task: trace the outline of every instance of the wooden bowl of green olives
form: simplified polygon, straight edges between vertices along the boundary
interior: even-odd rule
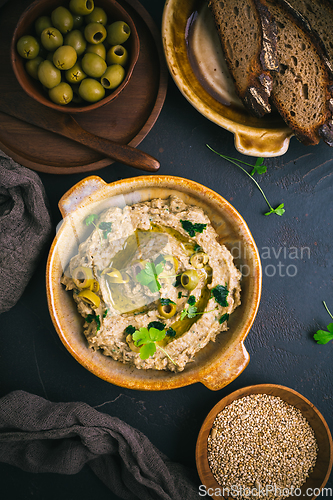
[[[129,13],[116,0],[77,0],[35,0],[22,14],[15,29],[11,45],[11,59],[13,70],[20,85],[28,95],[43,105],[64,112],[72,113],[85,112],[96,109],[114,100],[123,90],[129,81],[139,56],[140,44],[136,27]]]

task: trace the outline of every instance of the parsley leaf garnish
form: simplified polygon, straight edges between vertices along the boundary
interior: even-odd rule
[[[215,299],[216,302],[223,307],[228,307],[227,297],[229,293],[229,292],[226,286],[221,285],[217,285],[216,287],[212,289],[212,294]]]
[[[176,331],[171,327],[169,327],[166,332],[166,335],[171,337],[175,337],[176,335]]]
[[[191,295],[190,295],[187,302],[188,306],[185,310],[185,307],[184,309],[181,313],[180,319],[182,320],[186,317],[192,318],[196,316],[197,312],[197,306],[196,308],[195,303],[196,301],[195,296]]]
[[[230,314],[227,313],[223,314],[219,320],[219,323],[222,324],[229,319],[229,315]]]
[[[112,223],[110,222],[101,222],[98,226],[99,229],[102,230],[103,234],[103,238],[106,239],[107,239],[107,235],[112,231]]]
[[[185,220],[180,220],[181,223],[184,230],[188,232],[191,237],[194,237],[196,233],[202,233],[205,228],[206,230],[207,224],[199,223],[192,223],[191,221]]]
[[[164,323],[163,323],[159,321],[153,321],[148,324],[148,329],[150,328],[154,328],[160,330],[160,331],[164,330],[165,326]]]
[[[187,316],[188,318],[192,318],[194,317],[198,314],[197,311],[197,307],[193,305],[189,305],[186,309],[184,309],[181,313],[180,319],[182,320]]]
[[[100,317],[98,315],[92,314],[88,314],[85,319],[87,323],[92,323],[92,321],[96,321],[97,331],[99,331],[101,326]]]
[[[144,269],[143,269],[137,274],[136,279],[143,285],[148,287],[152,293],[156,293],[161,289],[161,285],[158,280],[158,275],[161,274],[164,268],[164,264],[161,262],[155,265],[153,262],[147,262]]]
[[[259,190],[264,198],[270,210],[264,214],[269,215],[274,212],[275,214],[281,216],[285,213],[284,204],[285,203],[281,203],[278,207],[274,209],[269,202],[261,187],[260,186],[253,176],[256,171],[261,174],[265,171],[266,167],[262,163],[261,158],[259,158],[254,166],[254,168],[251,173],[250,173],[237,163],[242,163],[247,165],[251,165],[241,160],[237,160],[233,158],[223,155],[214,150],[207,144],[205,145],[216,154],[237,166],[247,175],[248,175],[256,185]]]
[[[198,312],[197,310],[197,306],[195,306],[196,301],[195,296],[191,295],[188,299],[187,303],[188,307],[183,309],[180,316],[180,320],[182,320],[186,317],[190,318],[190,319],[195,317],[197,315],[201,315],[212,311],[213,310],[208,311]]]
[[[91,214],[87,216],[84,221],[87,226],[91,225],[91,224],[95,225],[95,221],[98,219],[98,215],[94,214]]]
[[[87,226],[92,225],[96,228],[100,229],[102,232],[104,240],[105,239],[107,239],[107,235],[112,231],[112,222],[101,222],[97,227],[95,222],[100,217],[96,214],[89,214],[84,220],[84,222]]]
[[[175,304],[175,302],[168,298],[160,298],[160,302],[162,306],[166,306],[171,304]]]
[[[192,306],[195,304],[196,300],[194,295],[190,295],[187,302],[188,302],[189,305]]]
[[[267,167],[264,165],[263,164],[264,158],[262,157],[258,158],[257,158],[256,162],[250,175],[252,176],[256,173],[258,173],[260,175],[266,172],[267,171]],[[243,162],[242,162],[248,165],[250,164]],[[238,161],[240,161],[239,159]]]
[[[135,346],[140,347],[140,358],[143,360],[147,359],[151,356],[153,356],[156,351],[156,347],[163,351],[165,355],[169,358],[172,363],[176,365],[176,364],[165,350],[160,346],[155,343],[163,340],[166,335],[166,331],[151,327],[149,328],[141,327],[140,329],[135,331],[132,335]]]
[[[315,335],[314,333],[314,338],[318,344],[324,345],[325,344],[332,340],[333,340],[333,323],[329,323],[327,326],[328,331],[322,330],[318,330]],[[333,317],[326,304],[325,301],[323,302],[324,306],[331,317],[333,320]]]
[[[128,334],[133,334],[136,330],[136,329],[133,325],[129,325],[125,328],[125,332]]]

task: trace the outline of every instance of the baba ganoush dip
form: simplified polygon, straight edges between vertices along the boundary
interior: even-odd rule
[[[85,320],[83,330],[89,346],[118,361],[133,365],[139,369],[182,371],[188,362],[222,331],[226,331],[228,317],[240,303],[240,288],[241,273],[234,265],[232,255],[226,247],[218,242],[218,236],[208,217],[201,208],[187,204],[178,197],[171,196],[167,199],[155,199],[122,208],[112,207],[99,214],[91,214],[81,222],[92,227],[92,233],[79,247],[78,252],[71,260],[61,279],[67,290],[71,290],[79,312]]]

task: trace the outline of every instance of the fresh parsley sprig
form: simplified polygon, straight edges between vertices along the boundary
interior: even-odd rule
[[[155,354],[157,348],[161,350],[175,366],[176,364],[167,352],[159,345],[155,343],[163,340],[166,335],[165,329],[161,330],[153,327],[148,328],[142,327],[133,333],[132,334],[132,338],[136,347],[140,347],[140,358],[144,360]]]
[[[162,273],[164,269],[164,264],[162,261],[155,265],[153,262],[146,262],[145,268],[140,271],[136,276],[136,280],[142,284],[148,287],[152,293],[156,293],[161,289],[161,285],[158,279],[158,275]]]
[[[322,330],[318,330],[314,335],[314,339],[315,339],[317,343],[322,345],[327,343],[332,340],[333,340],[333,323],[329,323],[327,326],[328,331]],[[324,306],[331,318],[333,319],[333,316],[327,306],[325,301],[323,301]]]
[[[97,227],[96,222],[96,220],[100,217],[96,214],[89,214],[84,220],[84,222],[87,226],[92,225],[97,229],[101,230],[104,239],[107,239],[107,235],[112,231],[112,222],[101,222]],[[101,242],[102,244],[102,240],[100,235]]]
[[[180,220],[182,226],[184,230],[188,232],[188,234],[192,237],[194,237],[196,233],[203,233],[203,230],[207,228],[207,224],[203,223],[192,223],[191,221],[187,220]]]
[[[192,294],[188,299],[187,304],[188,304],[187,308],[184,308],[180,316],[180,320],[184,320],[187,317],[191,319],[198,315],[202,315],[206,313],[211,312],[217,308],[208,311],[204,311],[198,312],[197,310],[197,306],[195,306],[196,299]]]
[[[96,323],[96,331],[99,331],[101,327],[101,323],[99,315],[92,314],[88,314],[85,319],[87,323],[91,324],[94,320]]]
[[[269,202],[264,192],[258,183],[253,176],[256,172],[260,174],[264,173],[267,169],[263,164],[263,158],[258,158],[254,166],[240,160],[235,159],[221,154],[216,151],[207,144],[205,145],[216,154],[237,166],[245,173],[249,176],[256,185],[259,190],[264,198],[270,210],[264,214],[267,216],[273,213],[277,215],[281,216],[285,213],[284,202],[274,209]],[[250,173],[240,165],[237,163],[241,163],[252,166],[253,168],[252,172]]]
[[[215,299],[216,302],[223,307],[228,307],[229,303],[228,305],[227,296],[229,295],[229,291],[226,284],[225,286],[221,285],[218,285],[211,290],[212,294],[212,295]]]

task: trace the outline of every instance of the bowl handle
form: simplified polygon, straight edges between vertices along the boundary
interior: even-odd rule
[[[104,187],[107,183],[98,176],[90,176],[85,178],[76,184],[69,190],[63,195],[58,204],[60,212],[64,218],[71,213],[74,212],[84,199],[92,195],[96,191]]]
[[[281,130],[260,130],[262,129],[236,132],[234,136],[235,147],[240,153],[251,156],[264,157],[268,157],[281,156],[288,150],[290,139],[293,135],[292,131],[288,127]]]
[[[250,358],[249,354],[245,348],[242,342],[236,345],[228,358],[223,360],[216,368],[209,372],[206,376],[202,377],[199,381],[209,389],[216,391],[221,389],[237,378],[246,367],[249,362]]]

